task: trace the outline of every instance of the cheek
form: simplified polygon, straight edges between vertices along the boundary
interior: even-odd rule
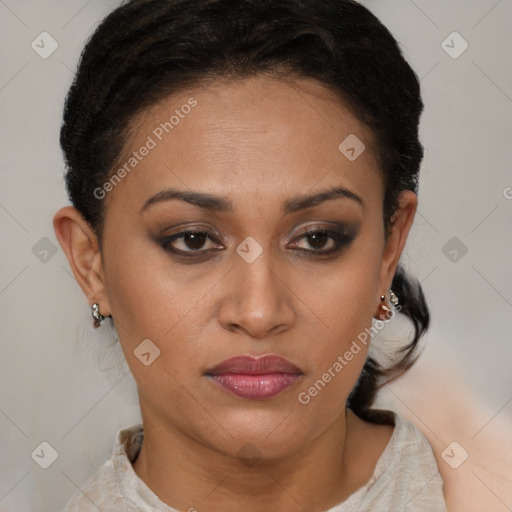
[[[330,358],[330,362],[323,367],[321,371],[309,377],[297,391],[297,408],[301,408],[301,413],[315,420],[311,422],[311,427],[314,431],[321,425],[330,424],[345,406],[348,396],[356,384],[365,362],[369,346],[357,341],[352,343],[344,350],[339,351]]]
[[[113,316],[118,322],[121,328],[125,329],[132,337],[151,337],[160,338],[170,331],[189,314],[194,314],[194,308],[207,290],[210,279],[207,275],[204,280],[191,280],[186,278],[192,273],[175,265],[161,248],[148,239],[143,239],[139,237],[125,237],[136,241],[122,244],[113,242],[110,247],[105,248],[104,268],[109,300]]]
[[[315,330],[309,327],[305,337],[318,340],[316,344],[306,354],[311,364],[311,369],[299,391],[303,392],[303,396],[298,396],[298,402],[315,410],[315,414],[329,417],[342,407],[348,395],[356,383],[364,365],[371,340],[369,330],[372,324],[373,283],[363,283],[352,274],[345,279],[340,276],[338,285],[324,286],[320,295],[312,297],[311,307],[321,318],[321,322],[306,319],[310,326],[316,324],[319,330]]]
[[[213,283],[204,282],[199,285],[186,286],[182,273],[178,278],[168,262],[166,267],[162,267],[157,249],[143,250],[140,245],[126,248],[125,254],[115,251],[107,254],[105,271],[112,314],[125,358],[137,384],[139,396],[154,409],[169,412],[170,403],[174,412],[170,413],[176,425],[182,424],[185,429],[187,421],[201,421],[201,411],[190,411],[190,396],[187,392],[198,373],[197,362],[201,353],[200,348],[201,341],[198,315],[201,311],[201,299]]]
[[[348,396],[356,384],[366,360],[371,340],[370,331],[372,323],[372,309],[374,302],[374,281],[359,278],[357,271],[351,272],[337,276],[337,283],[323,285],[321,293],[309,295],[313,299],[312,307],[321,312],[321,331],[324,335],[319,337],[319,344],[306,355],[311,363],[311,371],[297,391],[295,410],[304,418],[305,434],[306,438],[315,437],[328,425],[332,423],[345,408]],[[310,337],[314,336],[310,329]]]
[[[222,265],[218,268],[196,265],[180,265],[174,262],[165,251],[148,240],[134,237],[125,237],[126,243],[111,243],[110,247],[105,247],[104,267],[111,310],[124,354],[141,392],[150,395],[158,395],[158,389],[172,389],[176,400],[180,400],[180,385],[185,384],[190,390],[201,374],[201,363],[210,362],[208,355],[212,350],[212,339],[219,338],[219,326],[213,329],[214,297],[222,287],[226,270]],[[157,348],[151,348],[159,357],[147,367],[136,357],[140,352],[141,343],[148,338]]]
[[[311,310],[310,317],[320,319],[324,329],[324,334],[334,341],[331,345],[340,351],[363,330],[371,324],[374,311],[380,292],[378,288],[380,265],[380,251],[366,242],[361,238],[353,249],[348,251],[346,255],[335,266],[322,270],[318,270],[313,274],[305,270],[298,273],[297,282],[294,289],[302,290],[308,306]]]
[[[310,312],[305,320],[305,333],[319,342],[307,354],[312,364],[312,371],[301,388],[303,395],[298,397],[300,403],[309,407],[321,416],[334,414],[330,407],[341,407],[357,381],[364,365],[371,341],[370,331],[375,306],[379,296],[378,284],[380,256],[380,245],[367,243],[361,236],[360,241],[333,270],[323,273],[300,273],[300,286],[304,290]],[[317,330],[311,328],[314,323]]]

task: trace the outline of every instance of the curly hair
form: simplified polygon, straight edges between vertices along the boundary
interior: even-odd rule
[[[375,151],[385,186],[383,225],[386,237],[392,224],[398,196],[404,190],[418,191],[419,170],[424,151],[418,136],[419,119],[423,109],[418,78],[403,56],[397,42],[386,27],[366,8],[353,0],[132,0],[118,7],[100,23],[83,50],[75,77],[66,99],[60,141],[67,165],[66,184],[70,200],[101,240],[105,204],[92,193],[111,173],[128,140],[131,123],[139,113],[173,93],[214,80],[258,76],[313,78],[337,94],[356,118],[371,130],[375,139]],[[415,361],[419,339],[429,327],[430,316],[421,285],[399,265],[391,285],[402,306],[401,312],[411,320],[414,327],[414,337],[402,350],[404,356],[391,367],[385,368],[369,356],[358,381],[348,399],[348,406],[362,418],[375,423],[393,423],[389,414],[371,408],[380,387],[405,372]]]

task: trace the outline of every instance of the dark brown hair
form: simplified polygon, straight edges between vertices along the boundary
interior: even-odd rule
[[[383,227],[387,235],[397,205],[397,197],[404,189],[417,192],[419,170],[424,151],[418,137],[418,125],[423,106],[418,78],[404,58],[396,41],[386,27],[365,7],[352,0],[133,0],[119,7],[103,20],[85,46],[73,83],[67,96],[60,139],[67,166],[66,182],[70,200],[101,239],[105,203],[92,192],[106,181],[127,142],[130,124],[137,114],[170,94],[209,80],[266,75],[313,78],[334,91],[360,121],[370,128],[376,140],[375,150],[385,184]],[[420,285],[400,265],[391,285],[400,302],[401,310],[414,324],[414,337],[402,350],[403,358],[390,368],[382,368],[372,357],[368,358],[360,377],[349,397],[348,404],[356,414],[370,421],[391,423],[389,415],[370,409],[380,386],[403,373],[413,364],[419,339],[429,327],[429,311]]]

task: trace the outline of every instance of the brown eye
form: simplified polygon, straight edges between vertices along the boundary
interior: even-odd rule
[[[306,235],[305,239],[307,239],[308,244],[315,249],[320,249],[324,248],[327,242],[331,239],[327,233],[323,232],[314,232]]]
[[[345,231],[341,232],[325,229],[315,229],[301,233],[295,240],[292,245],[292,247],[306,253],[321,255],[325,255],[339,252],[344,246],[348,246],[356,236],[346,233]]]
[[[208,250],[219,248],[219,245],[216,241],[208,232],[202,231],[185,231],[166,237],[160,241],[160,245],[165,249],[179,254],[188,253],[204,253],[210,251]],[[205,246],[206,244],[206,249],[202,250]],[[208,243],[210,243],[210,247],[208,247]]]
[[[196,250],[201,249],[204,245],[207,239],[207,235],[204,233],[200,233],[194,232],[196,233],[188,233],[183,236],[183,241],[184,245],[191,249]]]

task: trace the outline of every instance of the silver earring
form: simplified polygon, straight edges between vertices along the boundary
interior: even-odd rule
[[[398,298],[391,288],[389,291],[390,297],[390,303],[392,307],[396,307],[397,306],[399,302]],[[381,301],[384,302],[386,298],[385,295],[381,295],[380,298]]]
[[[396,307],[397,306],[399,302],[398,298],[391,288],[390,291],[390,302],[392,305],[392,307]]]
[[[96,328],[100,326],[105,317],[100,313],[100,311],[99,304],[95,303],[91,306],[91,311],[94,321],[93,326]]]
[[[386,297],[384,294],[379,297],[381,302],[379,305],[376,316],[377,319],[386,321],[394,317],[397,304],[398,306],[398,298],[394,292],[390,289],[389,291],[390,295],[389,303],[386,303]]]

